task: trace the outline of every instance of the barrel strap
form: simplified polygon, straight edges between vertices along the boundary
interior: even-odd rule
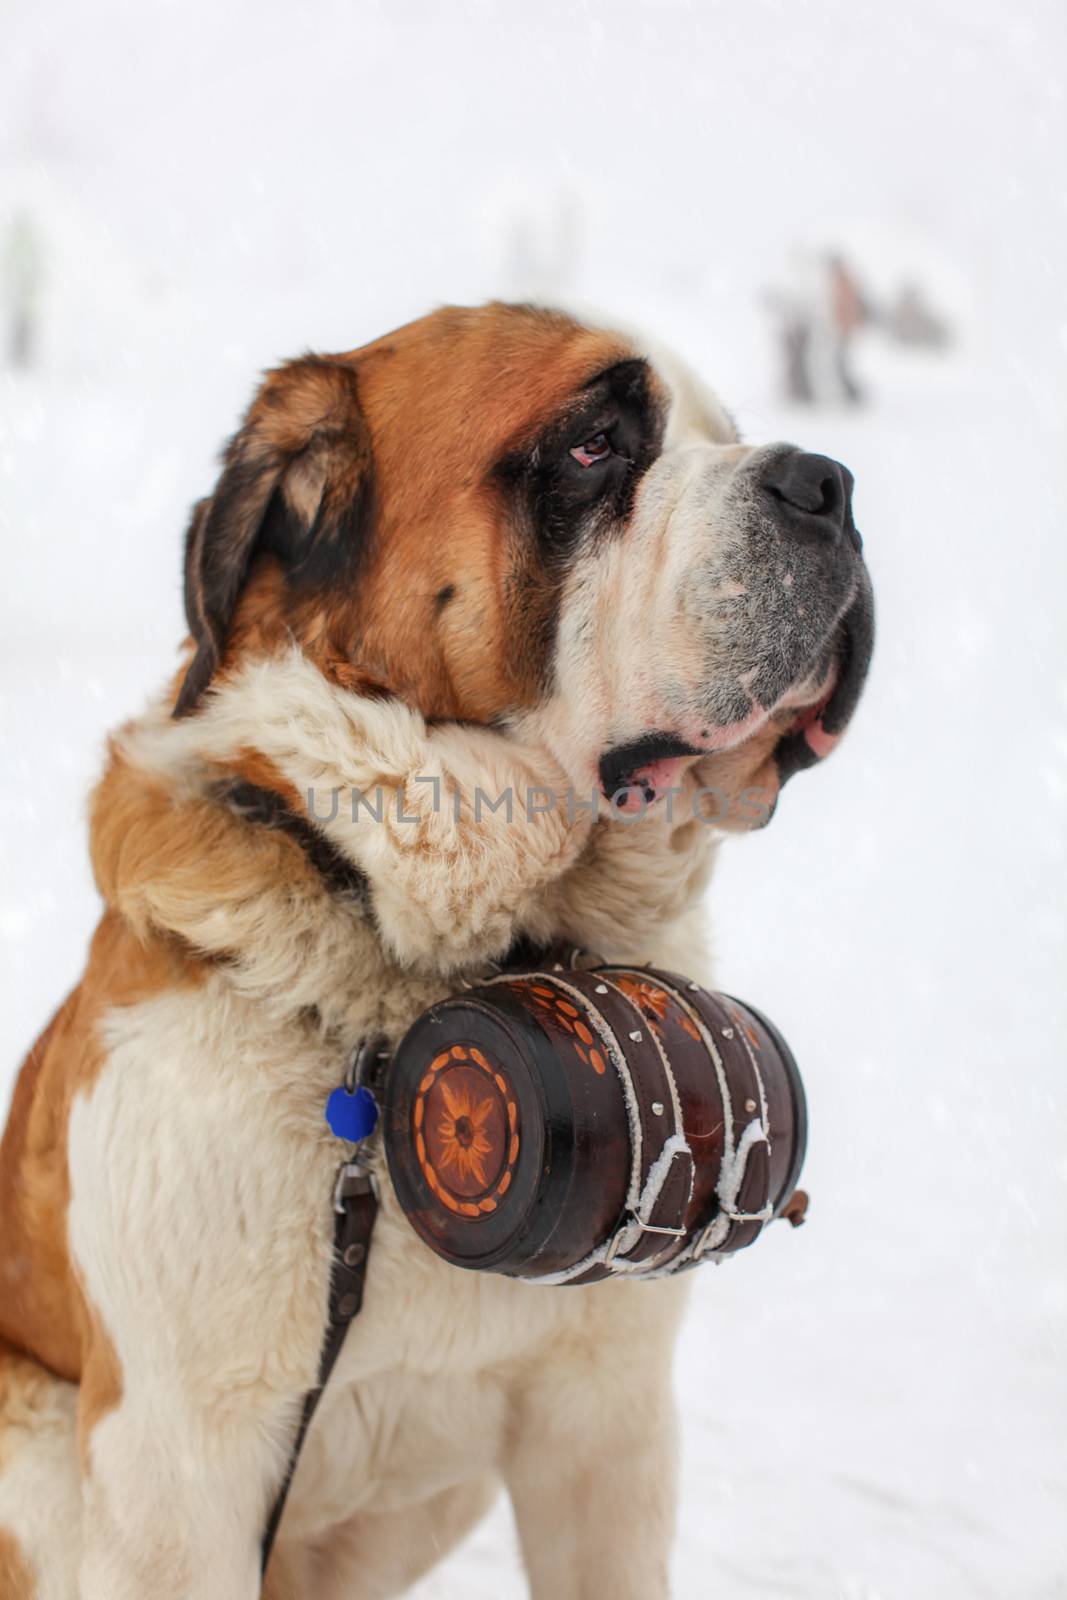
[[[741,1059],[735,1053],[731,1072],[720,1050],[710,1021],[703,1011],[707,1004],[714,1014],[722,1003],[695,985],[661,973],[658,980],[671,990],[700,1033],[717,1069],[727,1140],[717,1186],[715,1210],[704,1226],[697,1229],[692,1239],[661,1271],[672,1272],[694,1266],[706,1258],[720,1259],[752,1243],[772,1216],[770,1169],[766,1095],[760,1068],[741,1021],[727,1009],[720,1023],[723,1036],[741,1042]],[[745,1063],[738,1076],[739,1058]]]
[[[724,1016],[724,1036],[740,1038],[745,1064],[740,1080],[729,1073],[711,1025],[698,1000],[715,1003],[698,985],[658,972],[656,981],[670,990],[700,1034],[718,1075],[727,1140],[713,1214],[688,1240],[683,1223],[692,1193],[693,1161],[684,1137],[677,1140],[685,1154],[668,1139],[648,1174],[640,1206],[632,1209],[609,1240],[582,1262],[542,1282],[589,1283],[609,1273],[661,1277],[695,1266],[705,1259],[720,1259],[752,1243],[772,1216],[766,1098],[759,1065],[738,1020]],[[638,979],[645,976],[643,969],[599,967],[595,976],[607,982],[618,971]],[[655,1224],[675,1216],[677,1226],[660,1228],[665,1237],[655,1238]],[[683,1172],[665,1165],[669,1156],[672,1164],[689,1163]],[[647,1116],[641,1119],[644,1139],[651,1133]]]
[[[567,979],[560,964],[521,974],[556,986],[580,1007],[589,1026],[593,1028],[620,1078],[631,1134],[631,1171],[627,1209],[612,1234],[583,1260],[560,1272],[536,1278],[542,1284],[594,1282],[608,1275],[645,1275],[668,1254],[676,1255],[687,1235],[685,1221],[691,1200],[695,1175],[694,1159],[681,1124],[680,1102],[672,1068],[659,1040],[629,996],[611,982],[612,970],[598,966],[585,976],[597,979],[593,994]],[[626,1052],[594,997],[611,994],[615,1007],[627,1012],[636,1026],[629,1033],[631,1044],[645,1054],[646,1078],[662,1084],[662,1102],[637,1087]],[[490,982],[515,982],[515,974],[507,973]]]
[[[672,1064],[656,1030],[650,1026],[632,997],[612,982],[612,969],[602,969],[597,975],[618,996],[640,1025],[629,1037],[641,1051],[645,1060],[644,1091],[638,1098],[645,1149],[660,1149],[649,1169],[638,1205],[633,1210],[629,1227],[624,1223],[610,1243],[605,1263],[615,1271],[614,1262],[645,1266],[661,1260],[666,1252],[675,1253],[686,1235],[686,1223],[695,1181],[695,1164],[682,1121],[681,1101]],[[655,1094],[648,1094],[649,1085],[662,1086],[666,1093],[657,1110]]]

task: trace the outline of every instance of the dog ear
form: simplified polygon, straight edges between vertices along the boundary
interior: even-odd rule
[[[354,577],[371,541],[373,466],[369,432],[360,408],[355,370],[343,362],[310,356],[288,363],[267,375],[240,428],[224,451],[222,472],[213,494],[196,504],[185,540],[184,607],[196,649],[173,711],[177,718],[194,711],[223,659],[237,604],[257,553],[271,553],[280,559],[289,581],[296,587],[328,582],[343,572]]]

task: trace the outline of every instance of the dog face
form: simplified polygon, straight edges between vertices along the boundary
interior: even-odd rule
[[[631,341],[544,310],[495,304],[476,310],[445,309],[349,355],[293,361],[268,376],[227,453],[216,493],[195,510],[187,542],[186,605],[196,648],[175,711],[191,713],[216,673],[294,638],[327,678],[356,690],[399,697],[427,717],[486,723],[548,746],[577,788],[599,787],[623,811],[655,801],[685,763],[706,758],[710,783],[761,787],[769,808],[785,776],[825,754],[845,725],[863,684],[871,646],[871,593],[851,513],[851,477],[838,463],[785,446],[744,447],[723,410],[669,363],[652,363]]]

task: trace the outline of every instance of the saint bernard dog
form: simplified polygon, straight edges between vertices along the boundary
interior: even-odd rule
[[[423,1008],[489,971],[518,942],[572,941],[611,960],[651,962],[705,979],[702,900],[721,834],[768,821],[785,778],[827,753],[852,715],[870,659],[873,605],[844,466],[786,444],[744,445],[727,412],[680,367],[623,336],[532,305],[445,308],[350,353],[298,358],[268,373],[224,456],[215,492],[195,506],[184,549],[189,640],[173,684],[113,737],[91,808],[91,857],[104,906],[83,978],[36,1041],[19,1076],[0,1153],[0,1600],[251,1600],[261,1592],[260,1541],[318,1362],[332,1262],[331,1190],[340,1155],[322,1110],[357,1042],[375,1032],[396,1043]],[[530,1588],[537,1600],[666,1596],[676,1489],[672,1354],[687,1278],[556,1289],[451,1267],[422,1245],[399,1210],[385,1171],[364,1302],[308,1434],[263,1590],[273,1600],[351,1600],[400,1594],[458,1542],[506,1486]]]

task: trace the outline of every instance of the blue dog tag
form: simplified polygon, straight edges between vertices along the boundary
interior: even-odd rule
[[[358,1086],[353,1094],[340,1085],[330,1093],[325,1110],[325,1117],[332,1132],[336,1137],[352,1143],[357,1143],[372,1134],[377,1124],[379,1115],[377,1103],[371,1091],[363,1086]]]

